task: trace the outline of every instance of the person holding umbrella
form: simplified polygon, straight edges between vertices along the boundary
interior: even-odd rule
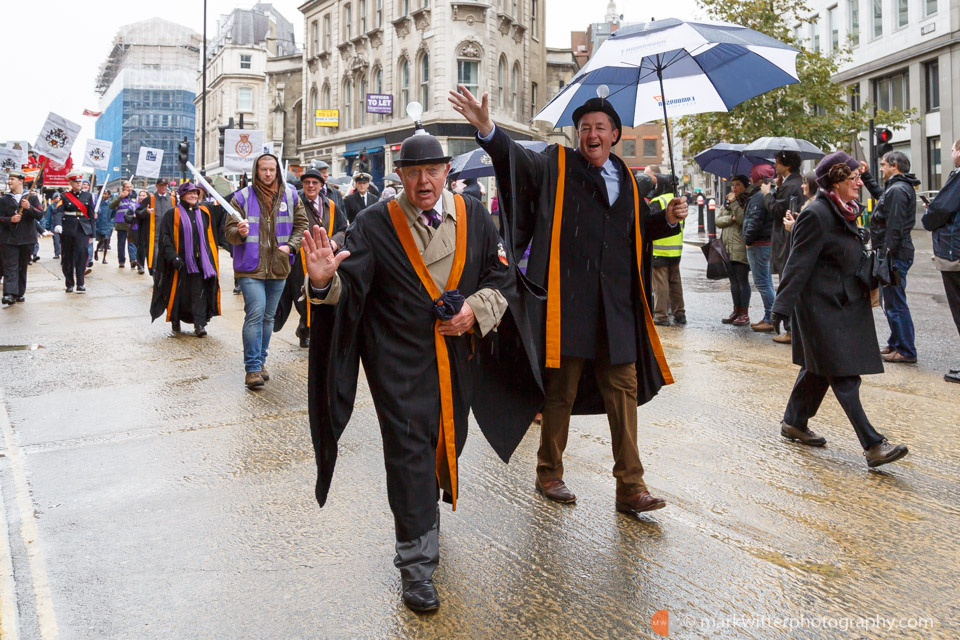
[[[808,421],[816,415],[827,389],[831,388],[855,430],[870,468],[898,460],[908,453],[907,446],[890,444],[872,425],[864,412],[859,395],[861,375],[884,372],[878,349],[869,291],[856,276],[865,243],[855,222],[860,212],[856,203],[862,183],[858,162],[841,150],[823,157],[816,170],[820,190],[815,201],[799,217],[792,231],[792,246],[773,308],[773,323],[776,333],[787,317],[793,322],[793,361],[801,367],[781,423],[781,436],[811,446],[823,446],[827,440],[809,429]]]
[[[542,154],[521,147],[490,119],[488,93],[479,100],[462,84],[458,92],[450,91],[449,101],[477,130],[477,140],[492,158],[500,191],[499,204],[509,248],[518,256],[530,245],[526,278],[547,291],[546,299],[532,295],[525,300],[544,377],[544,406],[535,487],[548,500],[572,504],[577,498],[563,481],[563,460],[571,414],[607,414],[612,436],[617,511],[633,514],[663,508],[667,501],[651,494],[645,483],[637,439],[637,405],[647,403],[663,385],[673,382],[650,312],[651,240],[675,235],[687,212],[685,198],[673,198],[660,213],[651,214],[631,171],[621,159],[610,152],[622,133],[620,116],[608,99],[590,98],[572,113],[578,136],[577,150],[551,144]]]

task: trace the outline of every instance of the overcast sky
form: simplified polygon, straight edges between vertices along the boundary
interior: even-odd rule
[[[94,118],[81,116],[85,108],[99,110],[99,99],[94,90],[96,75],[111,48],[113,39],[119,26],[154,17],[161,17],[203,32],[203,0],[164,0],[157,2],[131,2],[127,0],[98,0],[92,3],[73,0],[3,0],[6,91],[0,106],[0,141],[20,139],[34,143],[49,111],[84,125],[77,147],[88,137],[94,137]],[[569,46],[569,31],[585,30],[589,23],[603,21],[608,0],[545,0],[547,45],[553,47]],[[657,4],[632,0],[617,0],[617,7],[627,23],[670,17],[690,18],[696,10],[695,0],[675,0]],[[215,33],[218,15],[229,13],[235,7],[250,8],[254,1],[208,0],[208,37]],[[298,8],[304,0],[274,0],[273,5],[296,26],[298,46],[303,44],[303,20]]]

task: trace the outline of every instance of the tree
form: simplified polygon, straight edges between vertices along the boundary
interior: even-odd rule
[[[812,11],[805,0],[698,0],[710,18],[745,26],[766,34],[800,50],[796,60],[800,82],[776,89],[746,101],[727,112],[706,113],[679,118],[677,132],[686,139],[690,153],[695,154],[719,142],[748,143],[761,136],[785,136],[805,139],[823,149],[850,148],[854,137],[868,128],[868,123],[874,112],[875,104],[863,102],[859,111],[849,110],[849,93],[843,86],[833,82],[831,78],[850,54],[849,48],[841,47],[829,55],[804,49],[802,42],[795,38],[788,24],[813,22],[817,16],[808,17]],[[900,129],[906,126],[916,110],[876,110],[875,121],[891,129]]]

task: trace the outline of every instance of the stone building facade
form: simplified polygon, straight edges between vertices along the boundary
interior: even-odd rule
[[[352,173],[361,157],[376,181],[394,168],[393,161],[401,142],[414,132],[413,123],[404,111],[408,103],[418,101],[424,106],[422,121],[427,131],[437,136],[449,154],[456,155],[475,148],[474,129],[448,104],[448,92],[461,82],[477,92],[489,91],[493,118],[516,139],[543,139],[539,127],[530,124],[530,117],[544,105],[547,98],[546,75],[545,13],[546,0],[493,0],[488,4],[467,0],[309,0],[301,5],[305,26],[303,81],[304,108],[301,152],[305,163],[318,158],[330,164],[334,175]],[[368,113],[367,94],[390,95],[391,105],[380,104],[387,113]],[[336,111],[336,126],[318,126],[317,110]]]

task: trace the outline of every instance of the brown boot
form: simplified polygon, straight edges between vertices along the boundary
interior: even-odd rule
[[[740,314],[740,308],[735,306],[731,314],[727,317],[721,319],[722,324],[731,324]]]
[[[264,385],[264,382],[260,371],[256,371],[254,372],[247,372],[245,376],[245,384],[248,389],[253,389],[261,387]]]
[[[542,481],[538,478],[535,483],[535,487],[538,492],[546,498],[553,501],[566,504],[576,502],[576,496],[566,486],[562,480],[546,480]]]
[[[635,493],[622,496],[617,496],[616,501],[616,510],[622,513],[635,514],[660,509],[666,506],[666,502],[664,499],[652,496],[648,491],[642,491]]]
[[[738,315],[732,322],[733,325],[738,326],[744,326],[750,324],[749,313],[749,307],[739,307],[738,310],[739,311]]]

